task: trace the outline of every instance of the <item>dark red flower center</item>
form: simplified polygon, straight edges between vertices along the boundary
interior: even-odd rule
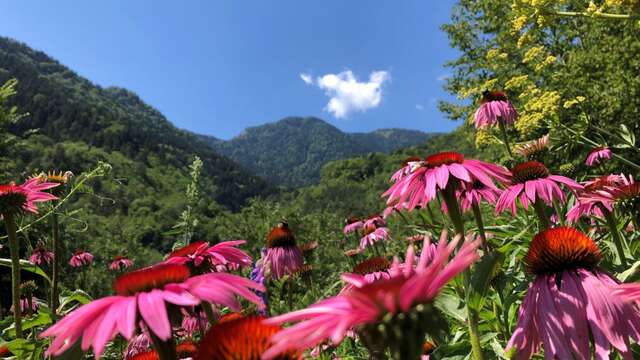
[[[436,345],[433,342],[429,341],[425,341],[423,344],[423,355],[428,355],[432,353],[436,349]]]
[[[390,266],[390,262],[386,258],[382,257],[373,257],[362,262],[358,264],[354,267],[352,272],[356,274],[363,275],[371,274],[372,273],[384,271],[388,270]]]
[[[449,165],[455,163],[462,164],[464,160],[464,155],[456,152],[442,152],[440,153],[434,154],[426,157],[425,160],[429,168],[434,168],[443,165]]]
[[[177,354],[180,359],[184,358],[193,357],[197,351],[197,347],[195,343],[190,341],[186,341],[181,343],[176,346],[176,350]]]
[[[113,284],[113,288],[118,295],[127,296],[133,295],[142,292],[147,292],[156,289],[161,289],[166,285],[172,283],[179,283],[184,281],[189,278],[190,274],[189,268],[185,265],[167,264],[161,264],[126,273],[118,277]]]
[[[27,201],[28,197],[27,193],[24,189],[17,185],[13,184],[6,184],[4,185],[0,185],[0,214],[5,213],[9,213],[14,214],[20,211]]]
[[[487,91],[489,90],[482,92],[482,96],[481,103],[484,103],[492,101],[508,101],[508,97],[507,96],[504,92],[500,91]]]
[[[537,275],[555,273],[578,268],[590,268],[596,265],[600,260],[601,254],[599,249],[593,240],[581,232],[573,228],[567,227],[559,227],[546,230],[536,235],[529,246],[529,250],[524,259],[526,265],[529,272]]]
[[[295,237],[291,231],[286,223],[281,223],[272,229],[267,236],[267,247],[271,248],[278,247],[292,247],[296,246],[296,242]]]
[[[350,217],[345,220],[345,221],[347,225],[355,223],[359,221],[361,221],[356,217]]]
[[[208,245],[208,243],[204,241],[197,241],[189,244],[181,248],[175,250],[169,254],[168,258],[181,257],[185,257],[196,254],[200,250]]]
[[[160,360],[159,355],[156,351],[152,350],[147,351],[138,353],[129,359],[132,360]]]
[[[590,183],[584,187],[584,191],[589,192],[593,192],[604,189],[604,188],[614,186],[616,185],[616,182],[609,176],[604,175],[606,176],[602,176],[595,179]]]
[[[640,197],[640,182],[636,183],[633,183],[621,186],[618,189],[616,199],[623,201],[639,199]]]
[[[544,164],[536,161],[526,161],[528,162],[521,163],[512,168],[511,172],[513,181],[521,184],[532,180],[544,178],[548,177],[551,174]]]
[[[250,316],[219,323],[212,327],[202,340],[195,358],[197,360],[225,359],[244,360],[256,360],[260,359],[262,354],[271,346],[270,338],[276,333],[281,330],[281,327],[273,325],[267,325],[263,323],[264,318],[260,316]],[[296,359],[300,359],[301,355],[294,351],[288,351],[279,355],[275,358],[281,360]]]
[[[8,357],[12,354],[8,347],[3,345],[4,346],[0,346],[0,357]]]

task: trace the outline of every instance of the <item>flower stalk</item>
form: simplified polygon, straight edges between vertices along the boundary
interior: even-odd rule
[[[3,214],[9,243],[11,260],[12,294],[12,298],[16,338],[21,339],[22,335],[20,297],[21,293],[20,286],[21,282],[20,277],[20,266],[19,245],[16,232],[16,226],[14,216],[10,211]]]
[[[52,317],[52,321],[56,322],[57,316],[57,309],[59,305],[59,280],[61,267],[60,264],[61,252],[59,232],[58,214],[54,213],[52,215],[52,248],[54,254],[53,259],[53,263],[50,306]]]
[[[513,158],[513,154],[511,148],[507,132],[505,123],[502,117],[498,117],[498,124],[502,134],[504,144],[510,157]]]
[[[618,229],[616,217],[614,213],[605,208],[602,208],[605,219],[610,230],[615,247],[617,252],[620,259],[621,266],[625,269],[628,267],[627,263],[623,245],[624,241],[620,232]]]
[[[540,199],[538,197],[534,203],[533,201],[533,206],[536,214],[539,219],[540,223],[540,231],[547,229],[551,227],[550,222],[546,214],[544,202]]]

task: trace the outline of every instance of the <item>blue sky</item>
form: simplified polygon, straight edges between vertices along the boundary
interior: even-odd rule
[[[148,103],[157,108],[179,127],[227,139],[238,134],[246,127],[274,121],[289,115],[317,116],[348,132],[365,131],[388,127],[412,128],[428,131],[448,131],[457,126],[437,111],[435,100],[451,98],[442,90],[442,79],[449,71],[442,65],[457,56],[438,26],[448,21],[453,1],[404,0],[400,1],[334,0],[312,1],[290,0],[238,0],[196,1],[140,0],[81,1],[69,0],[21,0],[0,2],[0,34],[14,38],[49,54],[81,75],[102,86],[121,86],[136,92]]]

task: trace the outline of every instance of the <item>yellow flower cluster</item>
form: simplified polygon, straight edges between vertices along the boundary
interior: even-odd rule
[[[476,133],[475,134],[475,145],[478,149],[479,148],[486,146],[495,145],[500,144],[500,141],[486,129],[477,129]]]
[[[564,102],[563,106],[564,107],[562,108],[569,109],[582,102],[586,99],[586,98],[582,96],[578,96],[574,99],[568,100]]]
[[[523,102],[521,114],[518,120],[515,124],[515,127],[522,136],[528,136],[542,125],[543,120],[552,118],[558,114],[559,110],[561,95],[556,91],[545,91],[532,85],[524,92],[519,97]]]

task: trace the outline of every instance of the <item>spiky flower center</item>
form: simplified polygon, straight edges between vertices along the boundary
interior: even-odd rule
[[[386,258],[382,257],[373,257],[362,262],[358,264],[354,267],[352,272],[356,274],[363,275],[372,274],[370,273],[380,272],[388,270],[390,266],[390,262]]]
[[[181,343],[176,346],[176,352],[177,354],[180,359],[193,357],[197,351],[197,347],[195,343],[190,341],[186,341]]]
[[[482,96],[481,103],[484,103],[492,101],[508,101],[508,97],[507,96],[504,92],[500,91],[489,91],[487,90],[482,93]]]
[[[271,343],[270,338],[276,333],[282,329],[278,326],[272,325],[267,325],[263,323],[264,318],[260,316],[250,316],[219,323],[212,327],[202,341],[195,357],[196,360],[225,359],[248,360],[256,360],[260,359],[262,354],[270,347]],[[280,360],[299,359],[300,355],[292,351],[280,354],[275,358]]]
[[[20,211],[25,204],[28,198],[27,192],[21,187],[12,183],[10,184],[0,185],[0,214],[14,214]]]
[[[536,161],[526,161],[528,162],[521,163],[512,168],[511,172],[512,176],[514,182],[522,184],[528,181],[549,177],[550,173],[544,164]]]
[[[159,354],[154,350],[151,350],[147,351],[138,353],[129,359],[134,360],[159,360]]]
[[[172,283],[179,283],[184,281],[189,278],[190,274],[189,268],[185,265],[167,264],[161,264],[126,273],[118,277],[113,284],[113,288],[118,295],[129,296],[142,292],[147,292],[156,289],[161,289],[166,285]]]
[[[636,200],[640,200],[640,182],[636,183],[632,183],[625,185],[619,187],[617,198],[622,201]]]
[[[443,165],[448,165],[456,163],[461,165],[464,161],[464,155],[456,152],[443,152],[435,154],[426,157],[425,160],[426,163],[429,168],[434,168]]]
[[[596,265],[600,260],[601,254],[599,249],[593,240],[581,232],[573,228],[567,227],[559,227],[546,230],[536,235],[529,246],[529,250],[524,260],[529,272],[538,275],[543,274],[558,273],[567,270],[572,270],[578,268],[590,268]]]
[[[292,247],[296,246],[296,242],[295,237],[291,231],[286,223],[281,223],[274,227],[267,236],[267,248],[282,247]]]
[[[593,192],[597,191],[602,190],[608,187],[615,186],[616,184],[615,180],[613,180],[610,176],[604,175],[606,176],[601,176],[597,178],[592,181],[587,185],[584,187],[584,191],[589,192]]]
[[[203,241],[197,241],[189,244],[181,248],[175,250],[169,254],[168,258],[181,257],[185,257],[196,254],[204,248],[208,247],[208,243]]]
[[[425,341],[423,344],[423,355],[428,355],[432,353],[436,349],[436,345],[433,342],[429,341]]]

